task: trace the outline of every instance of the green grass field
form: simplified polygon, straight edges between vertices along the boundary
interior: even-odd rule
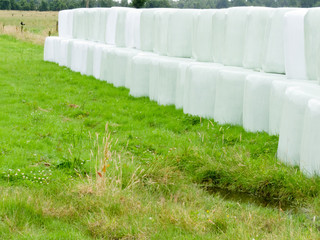
[[[296,168],[285,166],[276,160],[277,138],[263,133],[247,133],[240,127],[219,125],[212,120],[189,116],[171,106],[160,106],[146,98],[129,97],[127,89],[114,87],[104,82],[72,72],[55,64],[42,61],[43,47],[0,34],[0,239],[320,239],[320,178],[307,178]]]

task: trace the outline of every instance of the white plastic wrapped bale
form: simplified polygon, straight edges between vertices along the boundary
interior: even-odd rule
[[[128,47],[132,48],[139,47],[140,37],[140,19],[141,11],[140,9],[136,9],[127,12],[125,28],[125,46]]]
[[[218,9],[213,16],[212,21],[212,36],[213,40],[212,44],[213,58],[214,62],[219,63],[223,63],[223,61],[225,53],[225,33],[226,23],[227,9]]]
[[[60,42],[60,38],[58,37],[47,37],[45,41],[44,50],[44,61],[55,62],[56,62],[57,56],[57,52],[60,50],[56,48],[58,43]]]
[[[72,39],[61,39],[60,44],[60,56],[59,65],[61,66],[70,67],[71,61],[71,53]]]
[[[108,45],[100,43],[96,43],[94,44],[93,55],[93,67],[92,71],[93,76],[97,79],[101,79],[101,73],[102,69],[101,68],[102,64],[102,60],[103,52],[106,52],[107,50],[104,51],[104,49],[110,49],[114,47],[112,45]],[[105,55],[104,57],[106,57]]]
[[[153,51],[158,54],[163,55],[167,55],[168,39],[168,31],[169,19],[171,14],[177,10],[172,9],[168,9],[164,8],[165,9],[157,9],[154,14],[154,23],[155,27],[154,38],[154,46]]]
[[[150,67],[151,61],[154,57],[155,58],[159,56],[157,54],[149,53],[142,53],[133,57],[129,64],[129,68],[131,64],[131,70],[129,69],[128,72],[132,71],[131,72],[131,78],[127,78],[126,84],[124,85],[129,87],[130,89],[130,95],[137,97],[149,96]]]
[[[320,18],[320,8],[310,8],[307,13],[305,17],[305,50],[306,56],[307,72],[308,78],[312,80],[316,80],[316,79],[320,80],[320,61],[319,57],[320,53],[319,54],[320,36],[320,30],[319,26]]]
[[[116,47],[114,47],[107,46],[102,48],[101,60],[100,73],[100,80],[107,81],[105,82],[111,83],[111,81],[113,74],[114,67],[112,59],[112,57],[111,57],[115,48]]]
[[[116,35],[115,33],[115,45],[118,47],[126,47],[126,36],[127,30],[126,32],[127,26],[125,25],[130,23],[127,20],[127,16],[128,12],[132,12],[135,11],[131,8],[118,7],[114,7],[112,8],[117,10]],[[133,34],[132,36],[128,36],[128,39],[131,38],[133,39]]]
[[[170,14],[169,20],[167,50],[168,56],[175,57],[187,58],[192,57],[192,49],[193,27],[193,23],[194,15],[198,13],[198,10],[190,9],[185,9],[181,10],[178,10]]]
[[[88,26],[89,24],[88,31],[88,35],[87,39],[91,41],[97,41],[99,40],[100,22],[100,14],[101,12],[99,8],[91,8],[87,10],[87,12],[88,18],[87,16],[88,22]]]
[[[252,71],[241,68],[231,67],[223,67],[219,72],[219,76],[216,82],[216,94],[214,112],[214,116],[216,121],[223,124],[225,123],[235,125],[242,125],[243,111],[243,99],[245,79],[249,73],[252,73]]]
[[[86,42],[87,46],[87,52],[86,63],[86,67],[83,71],[82,74],[89,76],[93,76],[93,72],[94,56],[94,51],[95,47],[94,47],[96,43],[91,41],[88,41]]]
[[[274,9],[270,8],[260,7],[254,7],[249,9],[247,17],[246,31],[244,44],[244,48],[243,67],[251,69],[255,69],[260,70],[262,67],[263,44],[264,45],[267,23]]]
[[[140,49],[143,51],[153,51],[154,43],[154,14],[156,10],[154,9],[143,9],[140,16]]]
[[[280,130],[280,126],[283,108],[285,97],[285,93],[288,87],[291,87],[303,85],[316,84],[316,81],[312,81],[286,80],[274,80],[271,84],[270,94],[269,111],[269,134],[272,135],[279,135]]]
[[[176,98],[176,94],[177,90],[183,91],[185,89],[176,89],[177,86],[178,74],[180,68],[180,64],[185,62],[189,63],[193,62],[193,60],[189,58],[175,58],[162,56],[157,59],[159,63],[158,68],[159,66],[159,78],[156,91],[157,99],[158,104],[163,105],[168,105],[175,104]]]
[[[112,76],[110,76],[110,83],[114,84],[115,87],[125,86],[127,76],[129,75],[128,71],[129,63],[133,57],[137,55],[140,51],[135,49],[121,48],[115,48],[110,57],[113,65]]]
[[[228,13],[226,19],[225,42],[224,48],[225,52],[223,63],[228,66],[237,66],[241,67],[244,54],[244,45],[246,30],[246,18],[247,14],[250,10],[250,7],[235,7],[228,9]]]
[[[118,16],[118,9],[116,8],[111,8],[108,13],[107,16],[106,30],[105,41],[108,44],[115,45],[117,20]]]
[[[205,64],[203,63],[201,64],[191,64],[188,68],[184,91],[185,97],[185,101],[183,107],[184,113],[200,116],[201,117],[214,118],[215,97],[216,91],[216,82],[219,77],[219,71],[223,66],[219,64],[213,63],[209,63]]]
[[[73,10],[62,10],[64,11],[60,11],[58,17],[58,21],[59,37],[64,38],[73,38]]]
[[[187,82],[189,82],[190,81],[186,78],[191,75],[188,73],[190,68],[188,67],[192,64],[195,64],[195,62],[189,63],[191,62],[182,62],[184,63],[180,63],[179,68],[177,79],[176,94],[175,105],[177,109],[184,108],[184,101],[188,102],[188,100],[185,100],[185,94],[187,89],[186,86]]]
[[[262,67],[263,71],[271,73],[278,73],[282,74],[285,73],[284,52],[284,16],[287,12],[297,10],[293,8],[276,8],[268,21],[266,32],[266,40],[264,44],[263,58]]]
[[[88,10],[86,9],[81,8],[79,9],[75,9],[73,13],[73,38],[85,40],[88,39],[88,31],[89,27],[88,14]]]
[[[284,40],[285,73],[288,79],[307,79],[306,66],[305,54],[304,31],[304,17],[308,10],[306,9],[300,9],[298,10],[289,12],[285,14]]]
[[[194,22],[193,41],[193,56],[197,61],[208,62],[212,62],[213,60],[213,52],[212,48],[213,44],[212,45],[213,39],[213,26],[212,28],[213,23],[212,20],[216,10],[202,10],[196,15],[195,16]]]
[[[269,113],[270,91],[272,82],[276,80],[284,80],[286,79],[285,75],[265,73],[254,73],[248,75],[245,82],[243,104],[243,126],[245,130],[253,132],[262,131],[269,132]]]
[[[302,129],[304,125],[304,116],[308,102],[311,98],[320,97],[320,86],[306,86],[295,87],[291,87],[286,90],[285,102],[284,104],[281,121],[278,148],[277,155],[280,160],[290,165],[300,165],[300,153],[301,147]]]
[[[109,13],[112,10],[109,8],[100,8],[100,11],[99,18],[100,16],[99,23],[98,40],[96,41],[103,43],[107,42],[106,41],[106,34],[107,24]]]
[[[80,72],[81,74],[85,74],[87,68],[87,64],[88,42],[84,40],[77,40],[72,42],[71,64],[71,70],[76,72]]]
[[[301,171],[309,176],[320,175],[320,147],[319,149],[320,141],[320,99],[311,99],[308,103],[304,118],[304,124],[302,132],[301,148],[300,161],[300,167]]]

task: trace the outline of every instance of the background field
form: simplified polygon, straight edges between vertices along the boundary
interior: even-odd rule
[[[265,133],[247,133],[240,127],[216,124],[213,119],[203,119],[186,115],[172,106],[163,107],[145,98],[131,98],[125,88],[116,88],[104,82],[72,72],[53,63],[43,62],[43,47],[5,35],[0,36],[0,218],[0,239],[320,239],[320,182],[318,177],[308,178],[301,174],[298,168],[287,167],[276,160],[277,137],[270,137]],[[110,138],[105,139],[107,123]],[[38,32],[47,28],[43,25]]]
[[[31,41],[37,44],[44,44],[45,37],[49,36],[49,31],[51,35],[58,35],[57,30],[58,12],[49,12],[27,11],[14,11],[0,10],[0,34],[6,34],[14,36],[19,39],[24,40]],[[25,25],[21,33],[21,23],[22,21]]]

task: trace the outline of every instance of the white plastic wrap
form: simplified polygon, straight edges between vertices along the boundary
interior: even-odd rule
[[[320,133],[319,135],[320,129],[320,99],[311,99],[308,103],[303,122],[304,122],[303,126],[302,135],[301,145],[300,164],[300,168],[302,172],[310,176],[316,175],[320,176]]]
[[[54,47],[57,45],[55,43],[58,41],[60,41],[60,38],[58,37],[47,37],[45,41],[44,50],[44,61],[55,62],[56,57],[55,56],[57,51],[60,51]]]
[[[154,24],[155,28],[154,37],[154,46],[153,51],[158,54],[163,55],[167,55],[168,39],[168,35],[169,19],[171,14],[177,10],[171,9],[157,9],[154,14],[154,18],[155,22]]]
[[[244,87],[246,76],[250,73],[252,73],[252,71],[241,68],[229,67],[223,67],[219,72],[219,76],[216,82],[216,94],[215,103],[214,116],[216,121],[223,124],[226,123],[234,125],[242,125],[243,109],[243,101]]]
[[[96,41],[103,43],[107,42],[106,41],[106,33],[108,17],[111,10],[110,8],[100,8],[100,14],[99,25],[98,40]]]
[[[272,135],[279,135],[280,129],[280,125],[283,108],[285,96],[285,93],[288,87],[292,87],[296,86],[314,84],[317,82],[315,81],[306,81],[280,80],[276,80],[271,83],[270,96],[270,101],[269,106],[270,104],[269,115],[269,134]]]
[[[143,9],[140,16],[140,49],[143,51],[153,51],[154,43],[154,12],[157,10],[153,9]]]
[[[87,69],[87,65],[88,49],[88,41],[82,40],[76,40],[72,42],[71,61],[71,70],[76,72],[80,72],[81,74],[85,74]]]
[[[59,65],[62,66],[69,67],[71,62],[71,53],[72,39],[61,39],[60,44],[60,54]]]
[[[320,80],[320,54],[319,50],[320,40],[320,30],[319,26],[320,18],[320,8],[310,8],[307,13],[305,17],[305,49],[306,57],[307,71],[308,79],[315,80],[317,79]]]
[[[213,29],[212,22],[213,16],[216,11],[217,10],[202,10],[196,15],[194,20],[193,43],[193,56],[197,61],[208,62],[213,62],[213,52],[212,48],[213,44]]]
[[[88,37],[89,26],[88,15],[88,11],[87,9],[79,8],[80,9],[75,9],[73,13],[73,36],[75,39],[79,39],[86,40]]]
[[[307,105],[310,99],[315,97],[320,96],[320,86],[306,86],[291,87],[286,90],[285,100],[282,114],[280,128],[279,141],[277,155],[280,160],[290,165],[300,165],[300,154],[301,146],[302,130],[304,123],[304,116]]]
[[[116,30],[118,14],[118,9],[116,8],[111,8],[108,13],[107,18],[106,29],[105,42],[108,44],[114,45],[116,40]]]
[[[216,90],[216,82],[219,77],[219,69],[223,68],[223,66],[219,64],[213,63],[203,63],[201,64],[195,64],[189,65],[186,74],[184,93],[185,95],[183,107],[184,112],[192,115],[196,115],[201,117],[214,118],[214,113]]]
[[[111,46],[110,45],[106,45],[101,43],[96,43],[95,45],[94,43],[93,56],[93,65],[92,74],[96,79],[100,79],[101,69],[102,57],[103,49],[106,48],[111,48]]]
[[[130,48],[139,47],[140,37],[140,20],[141,10],[139,9],[135,9],[127,12],[125,27],[125,46]]]
[[[192,45],[193,23],[194,15],[198,13],[198,10],[190,9],[184,9],[182,10],[178,10],[170,14],[169,20],[168,37],[168,47],[167,45],[168,56],[175,57],[187,58],[192,57]]]
[[[87,48],[87,53],[86,64],[86,68],[83,70],[83,74],[89,76],[93,76],[93,72],[94,56],[94,51],[95,47],[94,47],[96,43],[94,42],[88,41],[86,42]]]
[[[267,23],[274,9],[270,8],[260,7],[254,7],[249,9],[247,17],[246,31],[244,45],[244,50],[243,65],[245,68],[256,69],[258,70],[262,68],[262,59],[263,47],[265,39]]]
[[[162,57],[157,59],[159,62],[159,78],[156,91],[157,91],[157,100],[158,104],[163,105],[168,105],[175,104],[176,100],[176,92],[179,91],[184,91],[184,89],[176,89],[177,85],[178,75],[180,64],[185,62],[189,63],[193,62],[193,60],[189,58],[178,58],[166,57]]]
[[[246,7],[235,7],[228,9],[228,13],[226,19],[225,42],[224,48],[225,54],[224,58],[223,63],[228,66],[237,66],[241,67],[244,54],[244,45],[246,30],[246,18],[248,11],[249,13],[250,8]]]
[[[150,70],[150,65],[153,58],[158,57],[158,55],[151,53],[144,53],[136,55],[132,58],[131,63],[131,69],[127,70],[130,72],[131,70],[131,78],[129,77],[126,82],[125,86],[130,88],[130,95],[136,97],[149,96],[149,92]],[[130,68],[130,64],[129,62],[129,66]]]
[[[101,62],[100,71],[100,79],[109,83],[110,83],[110,79],[113,75],[113,71],[114,69],[111,57],[113,50],[114,52],[114,47],[107,46],[102,48]]]
[[[274,73],[278,73],[282,74],[285,73],[284,52],[284,16],[287,12],[297,10],[293,8],[276,8],[271,16],[267,25],[266,40],[264,44],[263,60],[262,65],[262,69],[266,72]]]
[[[101,12],[99,8],[91,8],[87,10],[87,12],[88,28],[88,34],[87,39],[91,41],[97,41],[99,40],[100,22],[100,12]]]
[[[223,63],[223,61],[225,54],[225,36],[226,20],[227,12],[229,12],[225,9],[218,9],[213,16],[212,21],[212,29],[213,27],[212,34],[213,41],[212,46],[213,56],[214,62],[219,63]]]
[[[269,132],[269,113],[270,91],[272,82],[276,80],[284,80],[286,79],[285,75],[265,73],[254,73],[248,75],[246,79],[244,88],[243,109],[243,126],[245,130],[253,132],[262,131]]]
[[[110,83],[114,84],[115,87],[125,86],[126,80],[127,77],[129,73],[128,72],[129,63],[133,57],[140,53],[140,51],[135,49],[121,48],[115,48],[110,57],[113,67],[112,74],[113,74],[110,78]]]
[[[126,47],[126,43],[127,39],[126,35],[127,31],[127,22],[128,24],[131,23],[127,21],[127,18],[128,12],[132,12],[135,11],[131,8],[125,8],[117,7],[117,15],[116,30],[115,39],[115,43],[117,47]],[[133,34],[132,36],[128,36],[128,39],[133,39]]]
[[[285,14],[284,40],[284,48],[285,70],[287,78],[292,79],[307,79],[306,66],[305,53],[304,30],[304,17],[308,10],[306,9],[301,9],[289,12]]]
[[[59,37],[66,38],[72,38],[73,36],[73,10],[64,10],[59,12],[58,19]]]

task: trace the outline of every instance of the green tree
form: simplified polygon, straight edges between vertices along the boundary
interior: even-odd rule
[[[20,5],[20,9],[23,10],[30,10],[30,6],[28,2],[25,0],[21,0],[19,1]]]
[[[0,9],[5,10],[10,10],[11,9],[11,5],[10,0],[0,0]]]
[[[129,3],[128,5],[128,0],[121,0],[120,5],[120,6],[124,7],[128,7]]]
[[[35,0],[34,2],[34,0],[30,0],[29,2],[30,8],[30,10],[36,10]]]
[[[39,11],[48,11],[49,9],[49,5],[47,1],[43,0],[41,0],[39,8]]]
[[[219,8],[217,9],[222,8],[227,8],[228,6],[228,0],[218,0],[216,4],[216,8]]]
[[[148,8],[167,8],[171,7],[169,1],[167,0],[147,0],[145,4],[145,7]]]
[[[146,2],[146,0],[132,0],[131,5],[132,7],[139,8],[143,8]]]

